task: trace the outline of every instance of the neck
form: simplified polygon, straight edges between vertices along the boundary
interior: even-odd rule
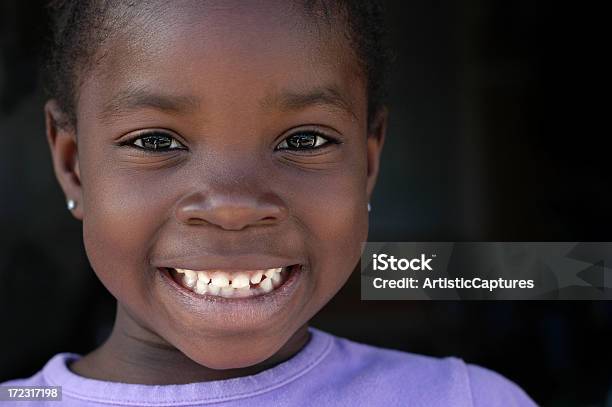
[[[236,378],[255,374],[284,362],[300,351],[309,340],[308,325],[304,323],[277,353],[260,363],[248,367],[219,370],[211,369],[194,362],[156,334],[138,323],[118,303],[115,323],[111,335],[100,347],[72,364],[69,369],[81,376],[98,380],[127,383],[156,385],[181,384]]]

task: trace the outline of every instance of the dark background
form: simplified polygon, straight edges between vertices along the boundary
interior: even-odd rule
[[[580,92],[581,87],[593,86],[592,73],[577,68],[592,63],[578,36],[590,22],[581,20],[577,10],[570,10],[568,19],[558,20],[558,9],[546,2],[489,0],[443,1],[421,0],[408,2],[388,1],[388,27],[397,58],[391,74],[389,102],[391,119],[379,183],[372,202],[370,241],[609,241],[609,206],[607,151],[603,131],[593,129],[591,99]],[[35,374],[55,352],[87,353],[109,333],[115,302],[96,279],[84,255],[80,225],[65,208],[64,197],[54,177],[43,130],[42,97],[36,74],[42,40],[47,34],[43,1],[4,0],[0,5],[0,231],[0,381]],[[313,321],[313,325],[338,335],[376,345],[436,356],[453,355],[498,371],[522,386],[538,403],[547,406],[612,406],[611,375],[612,305],[608,302],[509,302],[359,301],[359,276],[357,272],[344,289]]]

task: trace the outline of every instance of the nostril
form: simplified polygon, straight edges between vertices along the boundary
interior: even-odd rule
[[[194,225],[203,225],[208,223],[208,222],[202,219],[198,218],[193,218],[193,217],[188,219],[187,223]]]
[[[265,196],[256,198],[252,196],[232,194],[211,193],[205,194],[194,194],[181,200],[176,209],[176,217],[182,223],[194,225],[214,225],[229,230],[241,230],[249,226],[262,225],[270,225],[282,221],[286,215],[287,209],[279,198],[275,196]]]

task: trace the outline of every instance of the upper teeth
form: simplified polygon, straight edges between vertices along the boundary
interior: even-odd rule
[[[183,280],[186,285],[191,288],[192,287],[197,283],[198,278],[196,272],[195,272],[191,270],[184,270],[184,278]]]
[[[193,289],[196,293],[203,294],[207,293],[228,295],[231,293],[238,293],[233,290],[241,290],[240,295],[246,295],[246,290],[249,289],[250,283],[254,284],[259,284],[259,288],[265,293],[270,291],[280,283],[282,279],[280,274],[283,268],[273,268],[261,270],[243,271],[232,273],[220,270],[210,271],[198,271],[186,269],[176,268],[177,272],[183,274],[183,282],[186,287]],[[262,280],[265,275],[266,279]]]
[[[215,272],[212,277],[211,284],[217,286],[217,287],[222,288],[229,286],[230,284],[229,276],[226,273],[222,272]]]
[[[250,282],[254,284],[258,284],[261,280],[263,276],[263,272],[260,270],[258,271],[256,271],[250,278]]]
[[[234,276],[231,282],[231,286],[234,288],[241,288],[248,287],[250,283],[250,281],[249,276],[245,273],[239,273],[238,275]]]

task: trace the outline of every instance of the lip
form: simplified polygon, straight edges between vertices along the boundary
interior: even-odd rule
[[[180,313],[188,312],[190,319],[196,318],[198,322],[213,329],[241,331],[252,329],[260,329],[273,323],[283,314],[288,317],[294,313],[290,311],[298,300],[298,291],[302,291],[304,286],[303,281],[309,269],[303,264],[298,264],[296,268],[291,270],[287,280],[280,286],[268,293],[262,295],[250,297],[227,298],[219,296],[205,295],[200,295],[184,287],[175,281],[170,274],[167,267],[157,267],[156,273],[164,304],[172,314],[180,318]]]
[[[297,264],[305,264],[302,259],[263,255],[239,255],[223,256],[208,255],[204,256],[198,256],[170,258],[153,262],[154,267],[158,268],[179,268],[197,271],[220,270],[228,271],[249,270],[262,270],[280,267],[285,267]]]

